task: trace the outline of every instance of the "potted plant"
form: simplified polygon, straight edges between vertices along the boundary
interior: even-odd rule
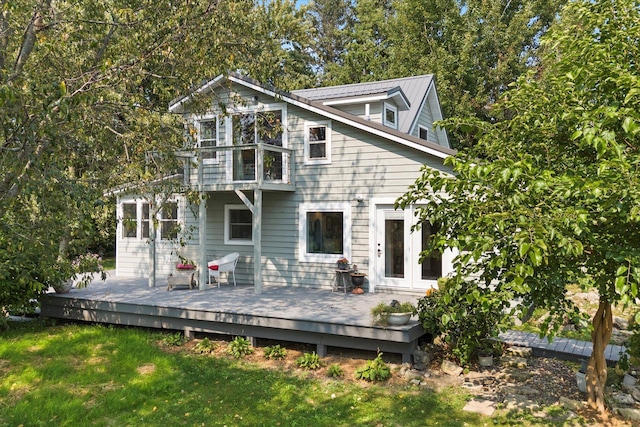
[[[417,311],[415,305],[410,302],[405,302],[401,303],[396,300],[394,300],[389,304],[381,302],[371,310],[374,324],[383,325],[388,325],[397,326],[406,324]]]
[[[361,294],[365,292],[362,288],[366,274],[362,273],[359,272],[356,264],[353,264],[353,271],[354,272],[350,273],[352,283],[354,286],[354,290],[351,292],[355,294]]]
[[[67,278],[59,283],[53,285],[54,290],[58,293],[68,293],[72,287],[81,288],[88,286],[96,274],[100,274],[102,280],[106,280],[106,274],[102,265],[102,260],[99,255],[91,253],[78,256],[72,260],[59,257],[57,267],[62,276]]]
[[[480,342],[478,349],[478,362],[479,366],[484,367],[488,367],[493,366],[494,362],[494,354],[496,350],[496,345],[495,341],[489,339],[485,339]]]
[[[338,269],[341,270],[348,270],[349,268],[349,263],[348,259],[343,257],[343,258],[338,259],[337,264]]]

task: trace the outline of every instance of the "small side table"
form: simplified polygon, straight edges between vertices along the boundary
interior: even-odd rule
[[[353,270],[344,270],[336,269],[335,274],[334,283],[332,291],[337,291],[342,289],[345,294],[350,288],[351,286],[351,278],[350,274]]]
[[[169,274],[167,280],[167,292],[175,287],[189,287],[189,289],[194,289],[197,285],[198,269],[190,269],[180,270],[176,269],[174,272]]]

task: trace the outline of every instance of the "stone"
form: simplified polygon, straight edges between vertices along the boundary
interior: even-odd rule
[[[424,377],[423,376],[423,372],[418,371],[414,369],[409,369],[404,372],[403,377],[408,380],[419,380]]]
[[[514,370],[510,373],[510,377],[515,381],[520,382],[525,382],[530,379],[533,375],[533,373],[532,372],[518,369],[519,370]]]
[[[505,397],[503,402],[506,409],[509,411],[517,410],[518,411],[526,410],[531,412],[539,410],[540,408],[539,404],[530,400],[528,397],[518,394],[510,394]]]
[[[540,395],[541,391],[528,386],[520,385],[518,386],[511,386],[503,388],[504,392],[508,394],[517,394],[526,396],[530,397]]]
[[[581,409],[584,405],[582,402],[572,399],[567,398],[563,396],[561,396],[559,400],[560,404],[564,407],[572,411],[576,411]]]
[[[412,354],[413,362],[413,367],[419,370],[423,370],[430,364],[431,360],[431,355],[425,351],[420,349],[416,349]]]
[[[454,362],[444,359],[441,365],[441,370],[445,373],[450,376],[455,377],[459,376],[463,371],[463,370],[464,369]]]
[[[640,409],[634,408],[617,408],[616,411],[618,414],[624,418],[629,420],[640,421]]]
[[[635,404],[635,400],[634,399],[631,395],[621,392],[618,391],[611,394],[611,399],[618,404],[631,406]]]
[[[496,402],[489,400],[481,400],[471,399],[465,406],[463,409],[464,411],[476,413],[487,416],[492,416],[496,409]]]
[[[627,330],[629,326],[629,324],[628,320],[618,316],[613,316],[613,326],[615,329],[622,330]]]
[[[501,358],[501,363],[506,366],[512,367],[516,367],[521,369],[525,369],[526,368],[528,364],[527,359],[523,357],[513,356],[509,356]]]
[[[508,347],[505,352],[507,355],[527,358],[528,357],[532,357],[532,349],[528,347],[524,347],[512,346],[513,347]]]

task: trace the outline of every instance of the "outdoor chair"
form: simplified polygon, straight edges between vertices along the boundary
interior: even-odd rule
[[[225,272],[233,274],[233,283],[236,287],[235,274],[235,270],[239,256],[239,253],[231,253],[219,259],[208,262],[209,280],[209,285],[211,285],[211,281],[212,275],[216,280],[219,289],[220,285],[220,273]]]

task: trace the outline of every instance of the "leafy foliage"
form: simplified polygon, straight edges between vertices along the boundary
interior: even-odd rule
[[[273,359],[278,360],[286,358],[287,350],[278,344],[274,345],[265,347],[263,351],[264,357],[267,359]]]
[[[194,352],[198,353],[199,354],[208,354],[212,353],[215,349],[216,348],[216,344],[212,342],[206,337],[199,342],[194,346]]]
[[[637,298],[640,279],[640,184],[640,82],[637,71],[637,59],[640,55],[640,11],[632,0],[570,2],[543,41],[544,53],[539,74],[526,74],[507,92],[500,105],[501,120],[491,124],[473,119],[450,120],[446,125],[479,139],[477,145],[445,161],[457,178],[425,168],[424,174],[396,204],[401,207],[426,201],[419,213],[419,222],[440,223],[440,228],[427,250],[455,249],[459,254],[455,262],[455,273],[480,287],[494,286],[499,298],[520,298],[526,307],[532,304],[550,309],[549,322],[545,325],[552,335],[560,327],[563,314],[574,310],[566,295],[566,286],[573,283],[590,284],[599,290],[600,303],[593,321],[594,352],[587,370],[589,401],[600,409],[604,409],[603,393],[606,376],[604,349],[612,330],[611,303],[631,304]],[[470,288],[465,297],[481,305],[485,297]]]
[[[379,352],[377,356],[372,361],[368,361],[366,365],[360,368],[356,369],[354,374],[356,379],[361,379],[367,381],[373,382],[380,381],[384,381],[391,377],[391,373],[390,369],[386,363],[382,358],[383,353]]]
[[[170,334],[165,334],[162,339],[163,344],[167,345],[168,346],[181,346],[186,342],[186,338],[184,336],[181,332],[178,332]]]
[[[390,314],[395,313],[406,313],[417,314],[416,306],[412,303],[407,301],[401,303],[395,300],[390,303],[381,302],[372,308],[371,312],[374,324],[383,325],[388,325]]]
[[[330,365],[327,369],[327,373],[329,377],[336,378],[340,378],[344,376],[344,371],[340,365],[336,363]]]
[[[242,358],[247,355],[252,354],[254,350],[251,344],[247,338],[239,336],[237,336],[230,342],[227,349],[227,353],[234,357],[238,359]]]
[[[297,366],[306,370],[316,370],[322,367],[323,363],[318,355],[314,352],[310,353],[305,353],[296,360]]]

